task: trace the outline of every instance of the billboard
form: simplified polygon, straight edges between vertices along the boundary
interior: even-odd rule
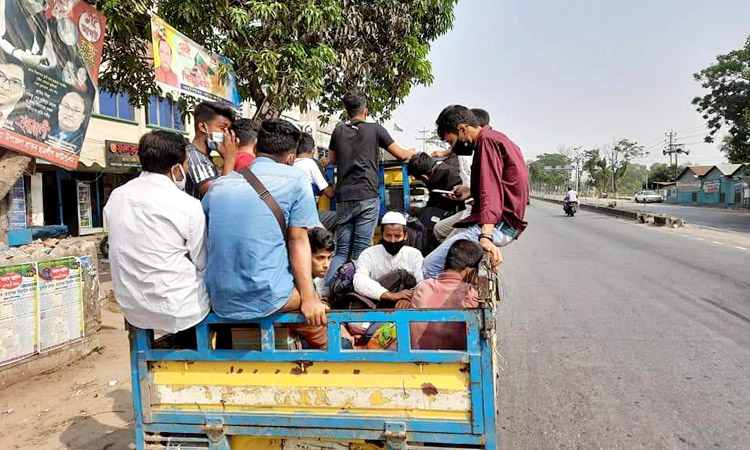
[[[167,89],[181,91],[207,100],[228,103],[236,107],[241,107],[241,101],[234,72],[221,70],[220,66],[224,65],[231,68],[231,61],[225,57],[209,53],[202,47],[182,34],[159,17],[152,15],[151,23],[153,47],[155,81]]]
[[[3,0],[0,4],[0,146],[36,157],[65,168],[72,169],[76,167],[92,111],[104,39],[106,18],[95,9],[80,0]]]

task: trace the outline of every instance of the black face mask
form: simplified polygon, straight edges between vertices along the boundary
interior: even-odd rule
[[[459,156],[471,156],[475,149],[475,144],[468,142],[461,141],[457,141],[453,148],[452,152]]]
[[[402,249],[406,242],[404,241],[393,242],[389,242],[384,239],[381,239],[380,243],[390,255],[395,256]]]

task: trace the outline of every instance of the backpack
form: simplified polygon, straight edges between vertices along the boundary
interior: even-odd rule
[[[337,307],[343,297],[354,291],[353,284],[353,280],[356,269],[354,262],[350,260],[343,264],[336,270],[331,283],[331,294],[333,302],[333,305]]]
[[[417,249],[424,255],[429,252],[429,242],[427,230],[420,220],[414,217],[409,217],[407,220],[407,238],[406,245]]]

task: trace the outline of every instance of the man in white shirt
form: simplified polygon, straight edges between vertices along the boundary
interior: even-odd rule
[[[165,131],[152,131],[141,138],[138,147],[138,154],[142,168],[140,176],[113,191],[104,209],[105,225],[109,232],[110,266],[115,296],[128,322],[138,328],[158,330],[173,333],[187,329],[200,322],[209,313],[209,300],[204,281],[204,272],[206,268],[206,221],[200,201],[184,192],[187,172],[186,140],[178,134]]]
[[[387,307],[405,308],[409,307],[414,287],[423,280],[422,270],[423,256],[419,250],[405,245],[407,240],[406,219],[400,212],[387,212],[383,217],[381,224],[382,238],[380,244],[366,249],[360,256],[356,262],[356,272],[353,279],[354,293],[374,303]]]
[[[564,201],[566,203],[574,202],[578,202],[577,191],[571,187],[569,187],[565,196]]]
[[[333,198],[335,195],[335,187],[329,184],[319,167],[313,156],[315,145],[313,137],[308,133],[303,133],[297,148],[296,157],[293,167],[303,172],[311,184],[314,195],[323,195],[328,198]]]

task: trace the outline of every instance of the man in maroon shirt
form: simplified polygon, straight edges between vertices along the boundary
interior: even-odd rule
[[[473,199],[471,215],[454,226],[465,228],[445,241],[424,259],[423,270],[425,279],[436,278],[442,271],[448,250],[456,240],[465,239],[478,241],[484,251],[490,254],[493,267],[497,268],[504,260],[499,248],[509,244],[519,236],[527,226],[524,217],[528,196],[528,170],[519,147],[503,134],[492,129],[489,125],[482,127],[469,109],[460,105],[450,105],[441,112],[436,122],[438,135],[453,147],[457,142],[467,149],[474,149],[471,177],[471,187],[457,186],[450,198],[457,200]]]

